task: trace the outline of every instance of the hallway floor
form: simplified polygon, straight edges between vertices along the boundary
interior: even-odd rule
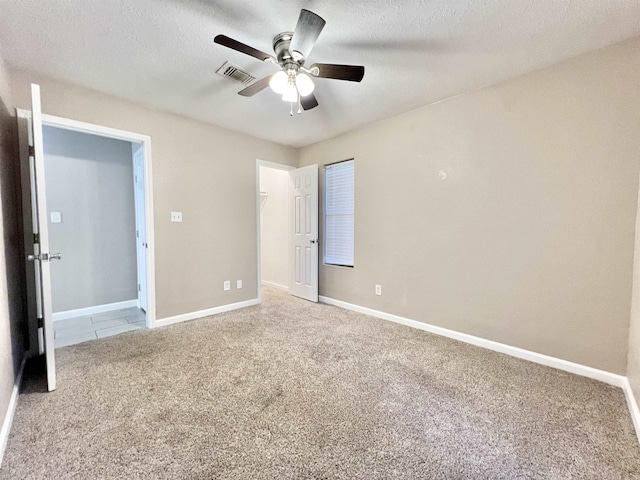
[[[55,348],[59,348],[101,338],[117,335],[122,333],[146,328],[146,316],[143,310],[136,307],[111,311],[89,316],[83,316],[62,320],[54,321],[54,338]]]

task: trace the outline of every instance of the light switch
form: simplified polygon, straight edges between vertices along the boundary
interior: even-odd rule
[[[182,222],[182,212],[171,212],[171,222]]]
[[[62,223],[62,219],[61,212],[50,212],[50,215],[51,223]]]

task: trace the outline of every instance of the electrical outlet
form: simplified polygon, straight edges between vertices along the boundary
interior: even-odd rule
[[[380,285],[375,285],[375,295],[379,295],[378,296],[382,295],[382,286]]]
[[[224,281],[224,283],[223,285],[224,291],[227,291],[231,289],[230,285],[230,281]]]
[[[243,285],[243,281],[241,280],[237,280],[237,289],[242,289]]]
[[[171,212],[171,222],[182,222],[182,212]]]

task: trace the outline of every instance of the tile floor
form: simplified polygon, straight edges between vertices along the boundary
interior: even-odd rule
[[[126,332],[146,328],[145,322],[146,318],[145,312],[136,307],[117,310],[89,316],[84,316],[63,320],[54,321],[54,340],[55,348],[65,347],[66,346],[115,335]]]

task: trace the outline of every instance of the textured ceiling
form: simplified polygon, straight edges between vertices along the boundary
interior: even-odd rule
[[[157,108],[167,110],[298,148],[370,123],[476,88],[501,81],[640,34],[640,0],[412,0],[330,1],[168,0],[0,0],[0,43],[6,63]],[[249,99],[236,94],[243,86],[214,74],[215,70],[227,60],[260,78],[276,71],[275,67],[213,43],[214,36],[222,33],[271,54],[272,36],[294,28],[301,8],[311,9],[328,22],[307,62],[363,64],[367,70],[361,84],[318,78],[315,91],[320,107],[289,118],[289,105],[268,89]]]

